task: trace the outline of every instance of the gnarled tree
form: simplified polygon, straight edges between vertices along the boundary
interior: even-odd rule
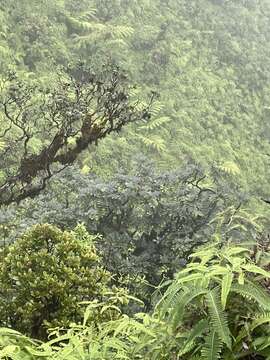
[[[124,73],[115,65],[104,65],[98,75],[82,64],[75,67],[69,68],[64,72],[59,73],[57,84],[53,89],[44,89],[19,80],[15,74],[11,73],[2,81],[0,102],[1,114],[0,123],[1,127],[0,140],[0,206],[20,201],[28,197],[35,197],[44,189],[48,180],[55,174],[74,162],[82,151],[86,149],[90,144],[96,143],[111,133],[120,131],[124,125],[149,116],[148,110],[153,100],[153,95],[145,108],[139,110],[137,102],[132,101],[129,97],[130,86]]]

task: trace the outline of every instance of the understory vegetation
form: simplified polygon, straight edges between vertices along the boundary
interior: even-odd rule
[[[0,360],[270,360],[270,168],[269,164],[270,148],[270,1],[264,0],[0,0]]]

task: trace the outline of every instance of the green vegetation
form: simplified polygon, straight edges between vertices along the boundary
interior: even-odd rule
[[[1,334],[2,353],[12,359],[52,359],[140,359],[217,359],[221,358],[225,360],[242,359],[269,358],[270,350],[269,333],[270,309],[269,294],[265,287],[265,282],[269,282],[270,272],[259,266],[254,261],[255,252],[240,246],[228,246],[222,247],[217,243],[201,249],[192,255],[192,260],[184,270],[177,273],[175,279],[161,286],[157,291],[162,295],[151,315],[139,313],[131,317],[123,315],[118,319],[105,322],[100,322],[98,326],[88,325],[89,315],[93,309],[93,305],[89,306],[86,312],[83,324],[74,326],[66,332],[61,334],[56,333],[57,337],[47,343],[41,344],[30,340],[16,332],[6,329],[2,329]],[[7,339],[9,345],[5,346]]]
[[[57,228],[50,225],[37,225],[31,229],[12,245],[2,250],[1,257],[1,264],[0,285],[1,289],[0,312],[0,325],[5,326],[11,326],[15,329],[37,338],[46,338],[46,329],[61,326],[67,326],[72,322],[78,322],[83,318],[84,308],[80,303],[96,300],[101,301],[106,301],[106,294],[113,290],[108,287],[110,279],[110,274],[102,268],[99,257],[96,252],[94,245],[95,238],[89,235],[83,226],[79,226],[72,232],[63,232]]]
[[[121,360],[270,360],[270,271],[269,220],[270,188],[269,181],[270,129],[268,120],[270,113],[270,4],[267,0],[1,0],[0,8],[0,360]]]

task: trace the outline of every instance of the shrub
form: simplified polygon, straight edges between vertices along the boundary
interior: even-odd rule
[[[83,226],[78,226],[73,232],[62,231],[56,227],[46,224],[34,226],[13,244],[1,251],[0,264],[0,322],[1,326],[10,327],[36,338],[45,338],[48,327],[67,326],[72,322],[82,320],[84,310],[79,302],[84,301],[102,300],[104,293],[108,291],[108,285],[111,275],[101,267],[99,258],[93,243],[94,238],[87,233]]]

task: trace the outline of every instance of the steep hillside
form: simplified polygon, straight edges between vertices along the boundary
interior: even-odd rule
[[[49,81],[58,64],[63,65],[75,60],[84,60],[95,64],[108,58],[113,59],[124,67],[137,85],[136,93],[145,97],[152,89],[161,95],[153,110],[153,116],[150,122],[128,127],[120,138],[108,138],[98,149],[94,149],[82,160],[85,171],[91,170],[103,175],[110,175],[119,167],[128,168],[134,153],[142,152],[157,161],[160,167],[173,168],[187,161],[198,162],[212,172],[229,175],[232,182],[253,196],[268,196],[270,189],[268,182],[269,175],[270,131],[268,119],[270,112],[269,78],[270,74],[270,48],[269,43],[270,5],[268,1],[246,0],[173,0],[169,1],[139,0],[53,1],[22,0],[18,2],[11,0],[2,5],[1,15],[2,23],[0,48],[2,70],[12,67],[33,77],[37,75],[44,81]]]

